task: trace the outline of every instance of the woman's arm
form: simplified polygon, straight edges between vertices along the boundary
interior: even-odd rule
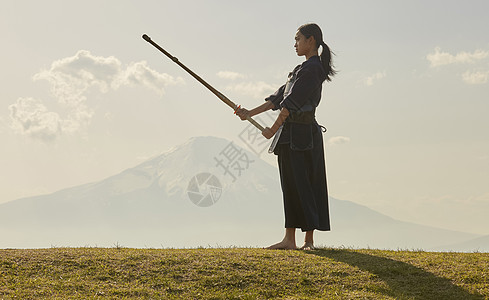
[[[267,126],[261,134],[269,140],[277,131],[284,122],[289,115],[288,109],[284,107],[281,111],[271,128]],[[266,101],[266,102],[259,106],[249,111],[244,108],[237,109],[236,113],[242,120],[246,120],[248,116],[252,117],[253,116],[266,111],[270,109],[274,108],[274,104],[270,101]]]
[[[289,115],[290,113],[288,109],[284,107],[285,108],[282,108],[280,113],[271,128],[267,127],[263,130],[262,134],[265,138],[269,139],[275,135],[275,134],[280,127],[285,121]]]
[[[252,116],[262,113],[271,109],[275,106],[274,105],[271,101],[266,101],[266,102],[259,106],[253,109],[249,112],[251,117]]]
[[[289,115],[290,113],[288,109],[286,108],[282,108],[280,113],[271,128],[272,132],[275,134],[279,128],[285,121]]]
[[[248,116],[251,117],[264,112],[273,108],[274,104],[270,101],[266,101],[266,102],[259,106],[258,106],[251,110],[248,110],[244,108],[239,108],[236,112],[236,113],[240,118],[242,120],[246,120]]]

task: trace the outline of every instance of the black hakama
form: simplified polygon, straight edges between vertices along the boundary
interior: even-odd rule
[[[330,226],[327,184],[322,133],[320,127],[316,124],[312,124],[313,140],[314,147],[309,150],[300,151],[296,150],[292,150],[289,144],[279,144],[275,151],[277,155],[283,196],[285,217],[285,228],[299,228],[303,231],[315,230],[330,231]]]

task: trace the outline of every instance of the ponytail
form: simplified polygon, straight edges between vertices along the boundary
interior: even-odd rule
[[[320,59],[324,69],[325,70],[327,75],[326,78],[327,81],[331,81],[331,77],[335,75],[337,71],[333,69],[332,58],[332,53],[330,50],[329,46],[323,41],[321,44],[322,48],[322,53],[321,51]]]
[[[320,28],[317,24],[309,23],[311,24],[306,24],[299,27],[298,31],[302,33],[306,38],[313,36],[315,39],[317,48],[322,47],[322,51],[320,57],[321,62],[324,69],[326,73],[326,80],[331,82],[331,77],[336,74],[336,70],[333,69],[332,57],[332,53],[330,49],[327,44],[323,41],[323,37],[322,32]]]

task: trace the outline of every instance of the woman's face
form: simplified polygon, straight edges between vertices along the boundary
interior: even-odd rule
[[[314,39],[312,36],[308,38],[307,38],[299,31],[298,30],[295,36],[295,42],[294,46],[296,50],[297,55],[299,56],[303,56],[309,53],[315,43]]]

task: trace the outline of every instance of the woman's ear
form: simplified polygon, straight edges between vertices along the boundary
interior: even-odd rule
[[[314,47],[317,45],[316,41],[313,35],[312,35],[307,39],[307,43]]]

